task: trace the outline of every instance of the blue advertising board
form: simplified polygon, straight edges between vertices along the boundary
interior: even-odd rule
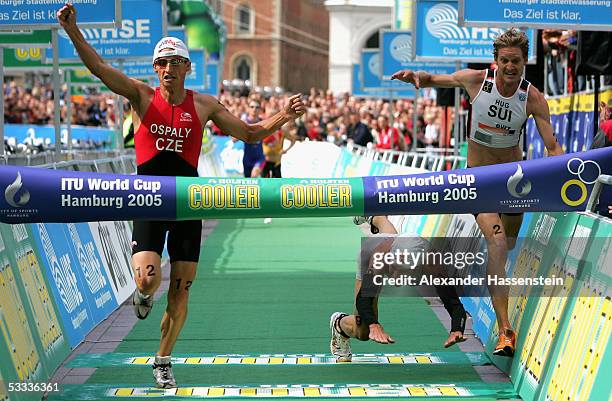
[[[185,28],[182,26],[169,26],[167,32],[168,32],[168,36],[175,37],[181,40],[189,48],[188,43],[185,31]]]
[[[60,26],[57,17],[57,11],[63,6],[63,2],[59,1],[35,1],[14,0],[10,1],[2,1],[0,12],[0,28],[9,30],[27,28],[42,29]],[[72,1],[78,13],[78,21],[80,26],[87,27],[106,27],[117,26],[121,21],[121,5],[119,0],[105,0],[103,1]]]
[[[162,8],[160,0],[123,0],[121,4],[123,15],[121,28],[103,29],[86,28],[81,30],[85,38],[94,48],[101,57],[112,59],[141,58],[152,58],[155,45],[163,35],[161,20],[162,20]],[[59,58],[63,61],[74,60],[79,62],[80,59],[73,44],[64,31],[60,29],[58,37],[58,44]],[[52,61],[52,49],[46,49],[46,58]]]
[[[499,2],[487,0],[459,0],[459,23],[468,26],[527,27],[545,29],[545,28],[602,31],[612,31],[611,19],[612,15],[612,1],[572,1],[540,2],[536,1],[526,2]]]
[[[361,76],[361,69],[360,64],[353,64],[352,77],[352,95],[360,97],[367,97],[371,96],[371,93],[366,92],[363,90],[363,86]]]
[[[456,71],[456,67],[454,63],[424,62],[412,61],[412,35],[410,31],[402,30],[380,30],[380,37],[382,56],[382,63],[381,63],[383,83],[391,77],[397,71],[406,69],[426,71],[431,74],[451,74]]]
[[[84,238],[79,235],[90,229],[86,224],[70,225],[71,234],[67,235],[66,229],[70,226],[61,224],[40,224],[30,225],[32,235],[43,256],[42,262],[50,279],[50,287],[57,304],[71,348],[77,346],[93,328],[110,314],[117,306],[109,281],[104,272],[100,258],[97,252],[90,232]]]
[[[218,62],[210,62],[210,61],[205,64],[205,86],[196,89],[201,93],[208,94],[212,96],[218,96],[219,86],[219,79]]]
[[[449,61],[472,62],[493,62],[493,42],[504,30],[500,28],[459,27],[458,22],[458,4],[456,0],[416,0],[413,15],[413,23],[415,38],[413,45],[414,59],[418,61]],[[528,63],[536,63],[536,46],[530,46],[528,58]],[[531,43],[536,44],[536,32],[529,29],[525,31]]]
[[[205,88],[205,54],[204,50],[189,50],[189,52],[191,63],[191,73],[185,77],[185,87],[189,89]]]
[[[364,49],[361,55],[361,74],[363,90],[367,92],[371,92],[372,96],[387,98],[391,96],[401,98],[413,98],[415,95],[415,88],[399,81],[391,81],[387,80],[383,81],[381,78],[381,69],[380,65],[381,59],[379,49]],[[392,95],[390,90],[393,91]]]

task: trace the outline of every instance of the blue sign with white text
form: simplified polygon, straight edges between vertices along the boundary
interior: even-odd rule
[[[413,15],[413,25],[416,38],[413,51],[417,61],[450,61],[473,62],[493,62],[493,41],[505,30],[498,28],[459,27],[458,22],[458,6],[456,0],[416,0],[416,11]],[[528,61],[534,63],[536,56],[535,52],[536,34],[535,30],[525,30],[532,45],[529,50]]]
[[[390,89],[393,89],[393,97],[411,98],[415,96],[415,88],[398,81],[381,80],[381,69],[380,65],[381,59],[379,50],[368,49],[362,51],[361,62],[361,74],[363,90],[370,93],[374,96],[386,98],[391,97]],[[396,90],[398,88],[402,89]]]
[[[60,1],[36,1],[12,0],[1,2],[2,7],[0,11],[0,28],[5,29],[14,29],[30,27],[40,29],[52,27],[59,27],[59,23],[57,19],[57,11],[63,6],[64,2]],[[119,20],[119,1],[111,0],[98,1],[94,0],[85,2],[73,1],[78,14],[78,23],[83,26],[112,26],[115,22]]]
[[[101,57],[112,59],[141,58],[152,58],[155,45],[163,35],[161,22],[162,18],[161,0],[122,0],[122,26],[119,30],[114,28],[100,29],[80,29],[85,38],[94,48]],[[59,34],[58,48],[59,58],[63,60],[80,60],[77,51],[65,32],[61,30]],[[47,49],[46,54],[47,59],[52,59],[52,49]]]
[[[566,28],[582,30],[612,31],[612,1],[588,1],[540,2],[536,1],[526,2],[501,2],[486,0],[460,0],[460,20],[468,26],[516,26],[538,28]]]
[[[426,71],[431,74],[451,74],[456,71],[456,66],[451,63],[424,62],[412,61],[412,35],[410,31],[388,31],[382,30],[381,35],[382,63],[382,73],[383,85],[395,72],[406,69]],[[396,81],[387,81],[388,82],[398,82]]]

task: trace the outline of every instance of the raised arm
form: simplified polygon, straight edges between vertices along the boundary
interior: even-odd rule
[[[127,98],[134,105],[139,105],[142,91],[151,90],[147,85],[137,80],[130,78],[118,70],[105,63],[95,50],[85,39],[79,29],[76,20],[76,10],[73,5],[68,3],[57,12],[57,17],[60,24],[69,36],[85,66],[107,86],[112,91]]]
[[[272,134],[281,128],[284,124],[301,116],[305,112],[306,108],[300,99],[302,95],[298,94],[289,98],[289,103],[284,109],[272,116],[264,120],[254,124],[248,124],[232,114],[220,103],[218,102],[210,115],[210,119],[223,131],[236,138],[244,141],[248,143],[255,143]]]
[[[415,88],[434,87],[450,88],[459,87],[468,90],[475,85],[480,85],[484,77],[484,71],[480,70],[464,69],[451,74],[430,74],[425,71],[402,70],[397,72],[392,75],[391,79],[397,79],[415,86]]]
[[[531,86],[529,96],[529,112],[533,116],[539,133],[545,145],[549,155],[554,156],[564,154],[564,151],[557,141],[555,137],[551,122],[549,106],[543,94],[535,87]]]

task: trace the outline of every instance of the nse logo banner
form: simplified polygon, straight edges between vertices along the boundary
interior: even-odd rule
[[[11,166],[0,166],[0,221],[6,223],[47,222],[72,222],[141,219],[179,220],[213,218],[288,217],[342,216],[364,215],[447,214],[491,212],[584,211],[592,187],[600,174],[612,174],[612,147],[584,152],[540,159],[465,169],[412,175],[329,179],[298,179],[209,178],[134,176],[63,171]],[[601,199],[610,199],[605,190]]]

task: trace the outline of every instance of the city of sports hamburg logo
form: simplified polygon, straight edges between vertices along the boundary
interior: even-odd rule
[[[23,186],[21,176],[19,171],[15,180],[10,184],[9,184],[5,190],[5,199],[8,204],[13,207],[17,208],[25,206],[29,202],[30,198],[30,194],[28,190],[24,189],[20,196],[16,198],[17,193],[21,190]]]
[[[521,181],[524,177],[521,165],[518,163],[516,172],[508,179],[507,184],[507,188],[509,192],[513,197],[518,198],[523,198],[528,195],[531,191],[532,186],[530,180],[525,180],[522,184]]]
[[[531,181],[526,178],[521,165],[517,163],[516,171],[508,178],[506,187],[512,198],[509,197],[499,202],[499,204],[514,210],[529,209],[540,202],[540,198],[528,198],[528,195],[531,193],[532,185]]]
[[[588,191],[586,184],[594,184],[601,173],[601,168],[595,161],[589,160],[584,161],[581,159],[576,157],[571,159],[567,162],[567,168],[569,173],[577,177],[566,181],[562,186],[560,195],[564,203],[569,206],[579,206],[587,200]]]
[[[470,29],[458,26],[458,12],[456,8],[448,4],[438,4],[429,9],[425,18],[426,27],[430,34],[436,38],[441,40],[441,43],[456,43],[463,42],[466,44],[472,40],[486,40],[493,41],[502,31],[496,28],[474,28]]]
[[[390,44],[390,53],[392,57],[396,60],[400,62],[407,62],[411,61],[412,55],[412,40],[411,35],[401,34],[393,38]]]

